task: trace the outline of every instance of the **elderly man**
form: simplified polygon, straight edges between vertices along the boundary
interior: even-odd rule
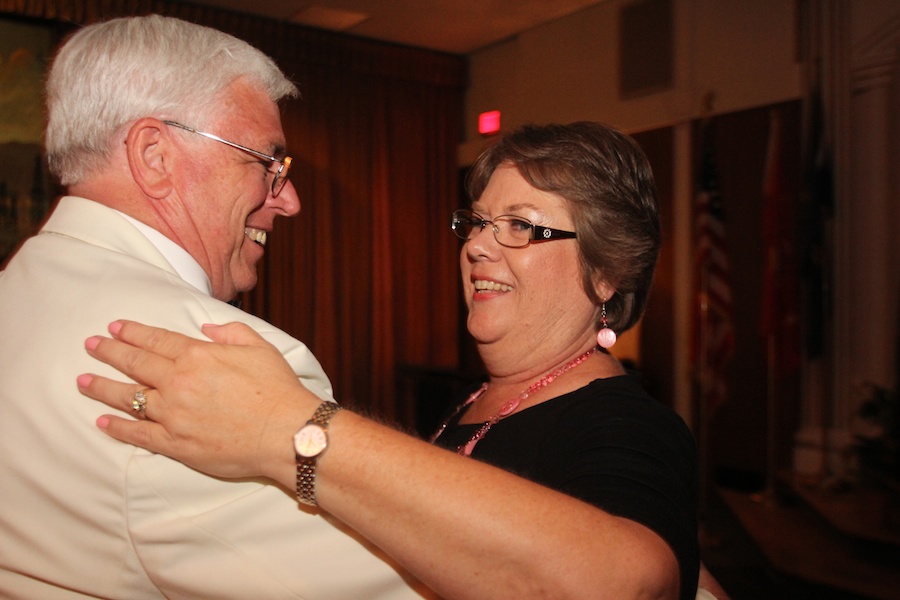
[[[120,316],[157,324],[200,338],[200,323],[243,321],[280,349],[304,384],[321,397],[330,398],[330,384],[315,358],[301,342],[224,302],[256,285],[256,269],[276,217],[297,215],[301,205],[287,174],[290,168],[277,102],[298,92],[268,57],[241,41],[217,31],[169,18],[151,16],[116,20],[84,28],[68,40],[55,59],[47,84],[49,117],[46,139],[51,169],[68,191],[38,235],[27,241],[0,275],[0,588],[3,598],[402,598],[418,596],[391,564],[314,512],[302,513],[290,491],[249,480],[227,482],[200,474],[174,461],[99,435],[93,423],[104,407],[81,396],[72,381],[78,373],[98,367],[83,349],[84,340]],[[133,403],[138,414],[143,410],[144,397],[138,392]]]

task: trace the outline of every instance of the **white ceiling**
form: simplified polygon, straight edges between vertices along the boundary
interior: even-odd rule
[[[190,0],[196,3],[283,20],[368,38],[455,54],[467,54],[495,43],[523,31],[600,3],[606,0],[267,0]]]

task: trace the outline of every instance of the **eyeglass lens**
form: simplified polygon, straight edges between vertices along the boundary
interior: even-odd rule
[[[286,184],[292,161],[291,157],[285,156],[281,161],[277,170],[274,175],[272,186],[272,196],[277,197]]]
[[[460,210],[453,213],[451,227],[459,239],[467,240],[473,238],[487,226],[491,226],[494,236],[498,243],[510,247],[520,247],[528,245],[533,238],[532,231],[534,225],[525,219],[508,215],[499,216],[492,221],[484,219],[475,212],[464,210]]]

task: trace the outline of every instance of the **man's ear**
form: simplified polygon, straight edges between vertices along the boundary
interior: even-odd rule
[[[138,120],[130,127],[126,140],[126,154],[131,173],[135,182],[148,197],[159,199],[166,197],[171,193],[172,185],[170,168],[174,162],[171,155],[172,148],[168,130],[160,120],[148,117]]]

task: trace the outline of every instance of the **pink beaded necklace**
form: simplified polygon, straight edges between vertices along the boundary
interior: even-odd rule
[[[533,383],[522,393],[503,404],[499,410],[480,427],[466,444],[458,447],[456,452],[465,456],[470,456],[475,446],[494,425],[517,410],[521,403],[536,391],[553,383],[557,378],[583,362],[598,350],[594,347],[563,366]],[[480,398],[488,388],[489,384],[485,382],[481,387],[470,395],[466,401],[459,405],[451,415],[445,420],[429,440],[433,444],[445,430],[450,422],[466,408]]]

